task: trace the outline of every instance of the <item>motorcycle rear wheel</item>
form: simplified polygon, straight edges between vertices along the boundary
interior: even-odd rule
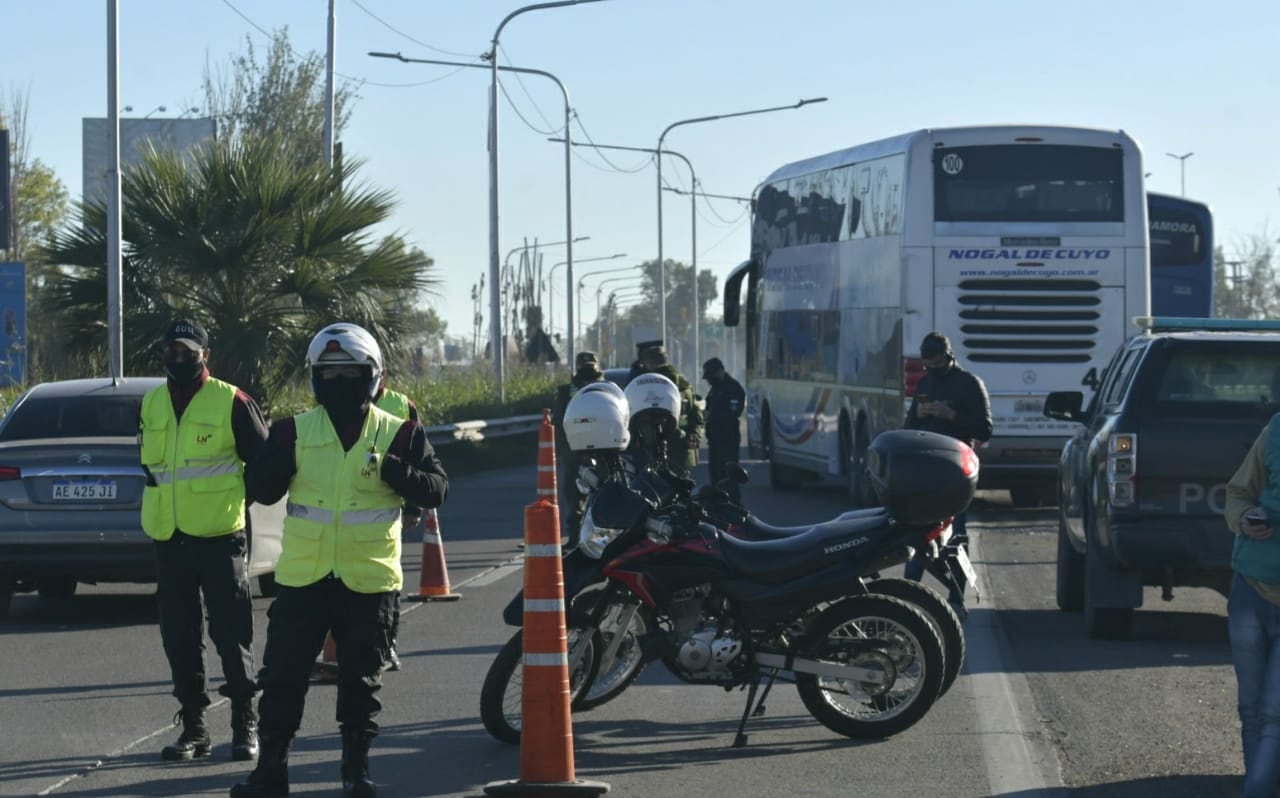
[[[830,663],[881,669],[888,679],[882,686],[797,672],[796,689],[811,715],[829,730],[854,739],[883,739],[902,732],[923,718],[939,695],[944,671],[943,644],[933,626],[920,610],[894,597],[869,594],[851,597],[824,609],[811,623],[806,637],[799,647],[800,656]],[[869,652],[850,654],[844,641],[872,639],[882,642]]]
[[[866,584],[867,590],[872,593],[899,599],[913,605],[922,611],[938,633],[944,648],[944,673],[939,697],[947,692],[957,679],[964,662],[966,651],[966,643],[962,624],[956,612],[938,592],[921,583],[901,578],[880,578]]]
[[[495,739],[508,744],[519,744],[522,726],[523,660],[523,630],[518,630],[499,652],[486,675],[481,691],[480,712],[483,725]],[[586,636],[583,628],[571,624],[567,629],[569,660],[571,664],[570,681],[570,702],[576,701],[594,680],[600,663],[601,641],[598,631]]]

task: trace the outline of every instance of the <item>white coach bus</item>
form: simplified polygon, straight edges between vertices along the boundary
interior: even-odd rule
[[[725,286],[725,325],[745,324],[748,443],[754,455],[769,459],[771,481],[778,487],[813,478],[844,480],[857,504],[873,502],[863,466],[866,444],[881,431],[900,427],[922,369],[918,346],[927,333],[937,329],[950,337],[959,364],[983,378],[991,398],[995,432],[980,450],[982,488],[1009,488],[1017,504],[1033,504],[1054,496],[1056,464],[1071,425],[1042,416],[1043,397],[1053,390],[1094,388],[1109,357],[1135,329],[1132,319],[1149,314],[1148,225],[1140,147],[1122,131],[1043,126],[982,126],[918,131],[788,164],[775,171],[755,191],[751,257],[732,273]]]

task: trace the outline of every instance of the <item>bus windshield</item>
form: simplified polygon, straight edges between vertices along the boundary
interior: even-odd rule
[[[1197,215],[1191,211],[1165,207],[1152,204],[1149,208],[1150,240],[1150,259],[1153,268],[1193,264],[1205,259],[1205,233]]]
[[[939,148],[933,152],[935,222],[1124,222],[1123,154],[1119,149],[1060,145],[1004,144],[978,146]]]

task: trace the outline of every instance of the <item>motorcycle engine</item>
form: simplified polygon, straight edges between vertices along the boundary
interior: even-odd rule
[[[723,600],[713,596],[709,585],[702,585],[677,592],[669,607],[669,616],[672,622],[671,637],[676,644],[675,655],[668,665],[674,673],[690,681],[717,681],[728,672],[744,648],[741,639],[731,629],[723,631],[728,625],[721,620],[724,611]]]

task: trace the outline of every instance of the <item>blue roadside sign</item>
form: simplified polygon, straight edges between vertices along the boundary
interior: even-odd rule
[[[0,387],[19,386],[25,384],[26,334],[26,283],[25,264],[20,262],[0,262],[0,319],[2,323],[0,330]]]

